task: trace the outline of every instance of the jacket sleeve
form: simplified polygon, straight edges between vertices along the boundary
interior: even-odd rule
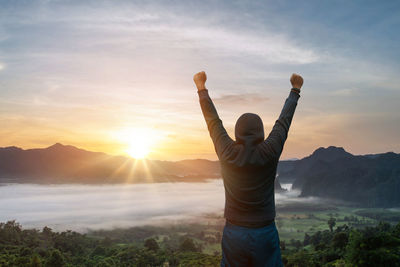
[[[200,104],[202,112],[208,127],[209,133],[214,145],[217,154],[219,158],[227,148],[233,144],[233,140],[230,138],[225,129],[220,118],[219,117],[215,107],[210,97],[209,96],[208,91],[209,90],[206,89],[198,91]]]
[[[284,144],[287,138],[289,129],[297,104],[298,100],[300,97],[299,93],[295,92],[291,90],[289,95],[285,102],[280,115],[278,119],[275,123],[272,130],[266,139],[263,146],[267,149],[269,156],[277,160],[278,160],[283,150]]]

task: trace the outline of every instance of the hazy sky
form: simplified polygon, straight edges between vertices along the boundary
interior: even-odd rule
[[[157,141],[149,157],[154,159],[215,158],[192,79],[194,72],[205,70],[208,75],[208,88],[226,128],[231,135],[237,118],[244,112],[253,112],[262,115],[266,133],[270,131],[290,90],[289,76],[294,72],[302,73],[305,82],[282,158],[304,157],[320,146],[342,146],[351,153],[361,154],[391,151],[400,152],[400,113],[398,107],[400,100],[399,74],[400,66],[400,1],[308,1],[304,4],[293,1],[13,1],[0,1],[0,146],[45,147],[57,142],[74,145],[86,149],[117,154],[125,154],[128,140],[137,131],[146,132]]]

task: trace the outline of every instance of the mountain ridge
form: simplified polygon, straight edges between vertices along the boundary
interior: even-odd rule
[[[221,177],[219,162],[205,159],[187,159],[179,161],[151,160],[147,159],[139,160],[123,156],[114,156],[101,152],[94,152],[78,148],[74,146],[57,143],[45,148],[41,148],[23,149],[15,146],[0,148],[0,182],[21,183],[82,183],[86,184],[109,183],[147,183],[170,182],[204,182],[210,179],[217,179]],[[276,180],[275,189],[279,191],[284,190]]]
[[[101,152],[95,152],[60,143],[56,143],[48,147],[40,148],[24,149],[14,146],[0,148],[0,182],[35,183],[83,183],[87,184],[102,183],[143,183],[166,182],[203,182],[209,179],[220,179],[220,167],[219,162],[205,159],[187,159],[179,161],[155,160],[144,159],[140,160],[133,159],[126,156],[114,156]],[[279,183],[293,183],[292,188],[301,191],[300,197],[314,196],[332,198],[355,202],[364,202],[371,206],[400,206],[400,199],[397,195],[396,190],[400,191],[400,154],[389,152],[377,154],[355,155],[348,152],[342,147],[329,146],[316,148],[310,155],[298,160],[283,160],[279,161],[275,186],[276,191],[283,190]]]
[[[329,148],[320,148],[315,151],[311,155],[293,163],[290,169],[282,172],[278,177],[280,182],[292,179],[293,183],[292,188],[297,189],[301,191],[300,197],[314,196],[318,197],[338,199],[356,203],[356,204],[371,207],[400,207],[400,178],[400,154],[389,152],[372,155],[353,155],[342,148]]]

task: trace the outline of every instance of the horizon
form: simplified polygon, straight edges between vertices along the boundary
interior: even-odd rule
[[[316,147],[339,146],[356,155],[383,153],[387,151],[400,152],[398,100],[400,96],[397,75],[400,69],[400,52],[397,48],[400,38],[397,33],[400,23],[399,2],[372,3],[339,1],[321,5],[317,2],[296,3],[295,9],[290,2],[202,2],[186,1],[181,3],[122,1],[117,5],[112,1],[33,1],[21,3],[3,0],[0,4],[0,146],[17,146],[25,148],[43,147],[59,142],[90,150],[110,154],[161,160],[179,160],[191,158],[217,159],[198,101],[198,97],[192,78],[196,72],[205,70],[208,76],[207,87],[228,133],[232,138],[236,120],[244,111],[259,114],[263,120],[266,137],[277,118],[290,89],[289,77],[294,72],[302,75],[305,81],[281,159],[301,158],[312,153]]]
[[[43,149],[47,149],[59,145],[63,147],[69,147],[67,146],[73,147],[79,150],[96,153],[103,153],[109,156],[114,157],[112,156],[118,157],[120,156],[130,158],[134,160],[144,160],[165,161],[169,161],[173,162],[189,160],[201,160],[218,161],[218,159],[196,158],[185,158],[176,160],[160,159],[150,159],[146,157],[142,158],[135,158],[129,155],[125,154],[110,154],[106,152],[102,151],[97,151],[89,150],[69,144],[65,144],[58,142],[51,145],[43,147],[39,147],[25,148],[15,145],[11,146],[0,147],[2,149],[13,147],[20,149],[24,151],[28,150]],[[377,153],[355,154],[351,152],[344,147],[340,146],[335,146],[331,145],[324,147],[318,147],[314,149],[311,153],[298,158],[280,158],[279,161],[291,161],[300,160],[313,154],[316,150],[321,149],[327,149],[333,147],[333,148],[342,149],[346,152],[351,154],[355,156],[359,156],[376,155],[390,153],[400,154],[393,151],[386,151]]]

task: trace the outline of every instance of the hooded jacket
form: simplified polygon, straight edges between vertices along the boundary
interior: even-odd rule
[[[298,92],[291,90],[286,100],[280,115],[268,137],[265,140],[263,122],[257,114],[247,113],[240,116],[235,125],[235,141],[230,138],[226,131],[210,97],[207,88],[198,92],[202,111],[221,166],[221,170],[225,191],[225,205],[224,216],[228,220],[242,226],[261,226],[275,218],[275,207],[274,188],[277,166],[285,142],[287,138],[289,128],[300,96]]]

